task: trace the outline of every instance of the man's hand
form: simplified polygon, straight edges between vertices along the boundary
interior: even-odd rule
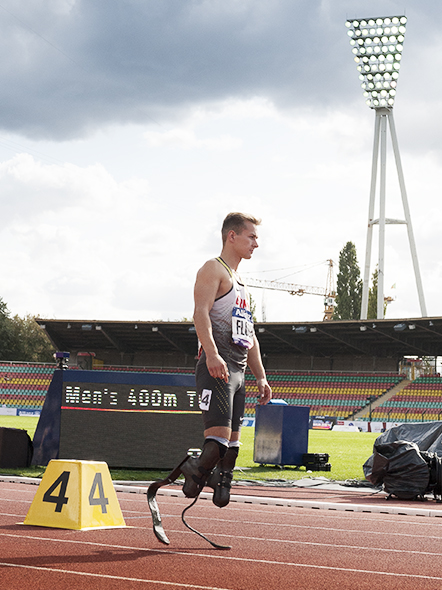
[[[222,357],[218,354],[209,357],[206,353],[206,365],[210,375],[214,378],[221,379],[228,383],[229,377],[229,371],[227,365]]]
[[[268,380],[264,378],[257,380],[258,390],[258,403],[261,405],[266,405],[272,398],[272,391],[270,386],[267,381]]]

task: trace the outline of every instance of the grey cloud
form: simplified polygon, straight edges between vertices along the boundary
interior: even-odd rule
[[[93,0],[64,1],[31,8],[28,2],[16,3],[0,16],[0,48],[7,57],[0,69],[0,128],[38,139],[45,138],[64,140],[88,135],[100,127],[113,124],[159,122],[179,116],[191,106],[231,98],[267,97],[281,108],[327,107],[362,98],[344,24],[346,17],[366,16],[366,3],[361,0]],[[405,41],[417,55],[423,51],[420,45],[435,34],[437,23],[431,22],[439,8],[436,0],[427,0],[411,7],[408,15],[415,24],[415,40]],[[370,3],[370,11],[376,14],[403,13],[401,2],[379,0]],[[431,34],[424,33],[427,26]]]

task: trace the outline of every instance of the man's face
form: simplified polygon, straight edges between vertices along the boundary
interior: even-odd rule
[[[258,237],[257,233],[256,226],[250,222],[246,222],[243,231],[239,234],[234,233],[234,241],[236,252],[242,257],[240,258],[251,259],[254,249],[258,247],[257,241]]]

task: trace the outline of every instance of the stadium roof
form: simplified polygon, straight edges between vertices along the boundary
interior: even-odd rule
[[[259,323],[255,326],[262,353],[267,355],[290,354],[320,357],[349,356],[366,356],[387,357],[400,359],[405,356],[442,356],[442,317],[430,318],[307,322],[297,323]],[[37,322],[44,328],[57,350],[73,352],[107,350],[114,350],[127,353],[145,352],[178,351],[195,356],[197,348],[197,336],[192,322],[153,322],[78,320],[59,320],[38,318]]]

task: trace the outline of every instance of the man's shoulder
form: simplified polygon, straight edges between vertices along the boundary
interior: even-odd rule
[[[220,258],[218,257],[213,257],[206,261],[205,265],[211,265],[215,267],[219,267],[217,266],[220,265]]]
[[[213,258],[206,261],[201,268],[199,272],[208,273],[219,274],[217,273],[222,274],[223,272],[223,266],[218,258]]]
[[[197,282],[216,282],[219,284],[224,283],[232,279],[227,269],[224,265],[220,260],[221,259],[213,258],[208,260],[207,260],[199,270],[197,274]]]

